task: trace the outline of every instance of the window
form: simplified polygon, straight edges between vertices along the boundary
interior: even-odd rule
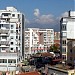
[[[13,39],[13,36],[11,36],[11,39]]]
[[[18,30],[16,30],[16,33],[18,33]]]
[[[11,29],[15,28],[13,27],[15,26],[11,25]]]
[[[7,59],[0,59],[0,63],[7,63]]]
[[[13,48],[10,49],[13,50]]]
[[[66,59],[66,55],[64,55],[61,57],[65,60]]]
[[[3,59],[3,63],[7,63],[7,59]]]
[[[11,45],[13,45],[13,42],[11,42]]]
[[[9,17],[8,19],[7,17],[6,21],[10,21]]]
[[[62,26],[62,30],[65,31],[66,29],[66,25],[64,23]]]
[[[18,13],[18,18],[20,18],[20,15]]]
[[[63,39],[62,44],[66,46],[66,40],[64,40]]]
[[[11,61],[13,62],[11,63],[16,63],[16,59],[15,59]]]
[[[63,47],[62,49],[62,53],[66,53],[66,47]]]
[[[11,30],[11,33],[13,33],[13,30]]]
[[[62,34],[63,36],[61,37],[66,38],[67,34],[68,33],[64,32]]]
[[[16,39],[18,39],[18,36],[16,36]]]
[[[8,59],[8,63],[16,63],[16,59]]]
[[[70,49],[71,54],[72,53],[72,49]]]
[[[3,27],[3,24],[0,24],[0,28]]]
[[[34,37],[34,39],[37,39],[37,37]]]
[[[20,62],[20,57],[19,60]]]
[[[15,14],[12,14],[12,17],[15,17]]]
[[[16,51],[18,51],[18,47],[16,47]]]
[[[7,37],[6,36],[2,36],[2,39],[7,39]]]
[[[1,49],[3,50],[7,49],[5,48],[5,47]]]
[[[10,15],[7,13],[2,13],[2,15],[6,16]]]

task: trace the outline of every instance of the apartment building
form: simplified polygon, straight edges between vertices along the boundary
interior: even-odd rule
[[[32,54],[44,52],[47,52],[48,48],[52,45],[54,44],[54,30],[52,29],[46,29],[32,28],[29,28],[25,29],[25,56],[28,54]]]
[[[6,7],[6,9],[4,10],[0,10],[0,71],[6,71],[4,72],[9,71],[14,71],[18,70],[18,65],[19,61],[21,61],[24,55],[23,52],[24,54],[24,16],[21,12],[17,11],[17,9],[13,7]]]
[[[75,39],[75,11],[70,11],[69,10],[68,15],[67,17],[62,17],[60,21],[60,44],[62,45],[60,45],[62,57],[64,61],[65,61],[69,60],[66,58],[68,58],[67,54],[69,49],[68,48],[68,39]]]

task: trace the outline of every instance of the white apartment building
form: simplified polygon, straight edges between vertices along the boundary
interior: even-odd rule
[[[60,21],[60,42],[61,46],[60,44],[61,50],[62,58],[66,61],[68,57],[67,58],[68,48],[67,50],[68,39],[73,39],[71,40],[75,39],[75,11],[70,11],[69,10],[68,15],[67,17],[63,17]]]
[[[21,62],[22,57],[23,59],[24,53],[23,55],[24,51],[24,16],[21,12],[17,11],[18,10],[13,7],[6,7],[6,9],[4,10],[0,10],[0,71],[6,71],[4,72],[9,71],[16,71],[18,68],[18,64],[20,60]]]
[[[47,52],[48,48],[52,45],[54,44],[54,30],[52,29],[46,29],[32,28],[29,28],[25,29],[25,56],[28,54],[33,54],[41,52]]]

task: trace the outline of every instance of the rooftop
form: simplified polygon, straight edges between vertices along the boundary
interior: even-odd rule
[[[63,64],[58,64],[56,65],[50,66],[61,70],[67,70],[65,71],[70,70],[73,69],[71,68],[73,67]]]
[[[54,54],[46,52],[42,53],[39,53],[34,55],[34,57],[53,57],[54,55]]]
[[[15,75],[42,75],[38,72],[34,71],[35,72],[31,72],[21,73]]]

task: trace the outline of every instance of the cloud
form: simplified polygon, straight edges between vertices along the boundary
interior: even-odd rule
[[[26,18],[25,17],[25,22],[26,24],[30,24],[30,21]]]
[[[51,14],[45,14],[41,15],[39,9],[34,9],[34,14],[35,18],[34,21],[39,24],[45,24],[54,23],[55,21],[54,20],[54,16]]]
[[[68,17],[68,12],[65,12],[61,14],[61,17]]]
[[[60,15],[57,17],[56,17],[52,14],[41,14],[39,10],[40,9],[34,9],[34,13],[32,14],[34,14],[34,18],[31,20],[26,19],[26,27],[29,28],[47,28],[45,29],[49,28],[53,28],[55,31],[59,31],[60,29],[60,19],[63,17],[67,17],[68,16],[68,12],[65,12]]]
[[[41,15],[37,18],[35,18],[35,22],[39,23],[40,24],[47,24],[51,23],[51,24],[55,22],[54,20],[54,16],[50,14],[46,14],[48,15]]]
[[[40,14],[40,13],[39,9],[34,9],[34,16],[38,17]]]
[[[62,13],[59,17],[56,18],[60,20],[62,17],[68,17],[68,12],[66,12]]]

